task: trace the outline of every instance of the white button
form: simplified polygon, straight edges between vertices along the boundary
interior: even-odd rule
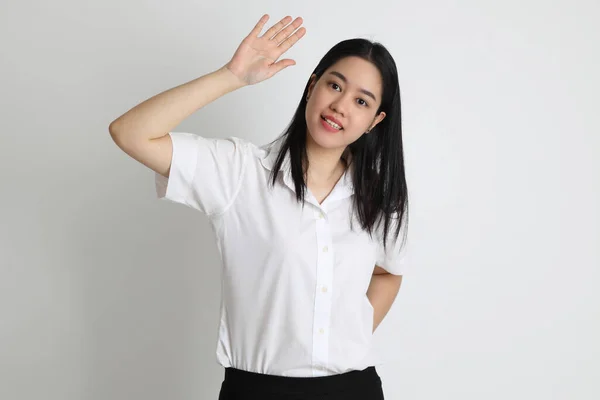
[[[324,246],[326,247],[323,247],[323,252],[328,252],[328,246]]]
[[[323,219],[324,218],[324,214],[323,213],[319,213],[319,217],[318,215],[319,219]]]
[[[324,329],[322,328],[320,328],[319,331],[320,334],[323,334],[324,333]]]
[[[323,286],[321,290],[322,290],[323,293],[326,293],[328,290],[327,286]]]

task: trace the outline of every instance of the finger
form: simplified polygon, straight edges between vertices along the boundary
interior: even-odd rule
[[[291,16],[286,16],[276,24],[271,27],[271,28],[262,36],[268,38],[266,39],[271,39],[275,34],[276,33],[285,27],[291,20]]]
[[[296,65],[295,61],[291,59],[284,59],[278,61],[272,65],[271,66],[270,68],[272,72],[271,76],[276,74],[282,70],[290,66]]]
[[[291,24],[281,31],[274,36],[272,40],[276,42],[278,44],[283,41],[302,24],[303,20],[300,16],[294,20],[292,24]]]
[[[268,14],[264,14],[251,32],[250,35],[251,36],[257,37],[259,35],[263,28],[265,24],[269,19],[269,15]]]
[[[284,53],[288,50],[304,36],[306,32],[306,28],[302,27],[284,41],[278,46],[279,53],[280,55]]]

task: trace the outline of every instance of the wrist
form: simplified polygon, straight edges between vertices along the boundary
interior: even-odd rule
[[[249,85],[241,79],[229,69],[227,64],[217,70],[216,73],[220,75],[227,83],[231,90],[235,90]]]

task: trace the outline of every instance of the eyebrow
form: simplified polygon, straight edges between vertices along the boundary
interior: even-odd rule
[[[347,83],[348,82],[346,77],[342,74],[336,71],[330,71],[330,74],[336,76],[340,79],[345,83]],[[373,100],[377,101],[375,95],[366,89],[361,88],[358,90],[368,96],[370,96]]]

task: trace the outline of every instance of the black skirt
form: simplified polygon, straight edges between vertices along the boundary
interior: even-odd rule
[[[321,377],[290,377],[269,375],[245,371],[233,368],[225,368],[225,374],[220,391],[219,400],[252,400],[256,399],[265,400],[384,400],[381,380],[373,365],[361,371],[352,371],[341,374]]]

